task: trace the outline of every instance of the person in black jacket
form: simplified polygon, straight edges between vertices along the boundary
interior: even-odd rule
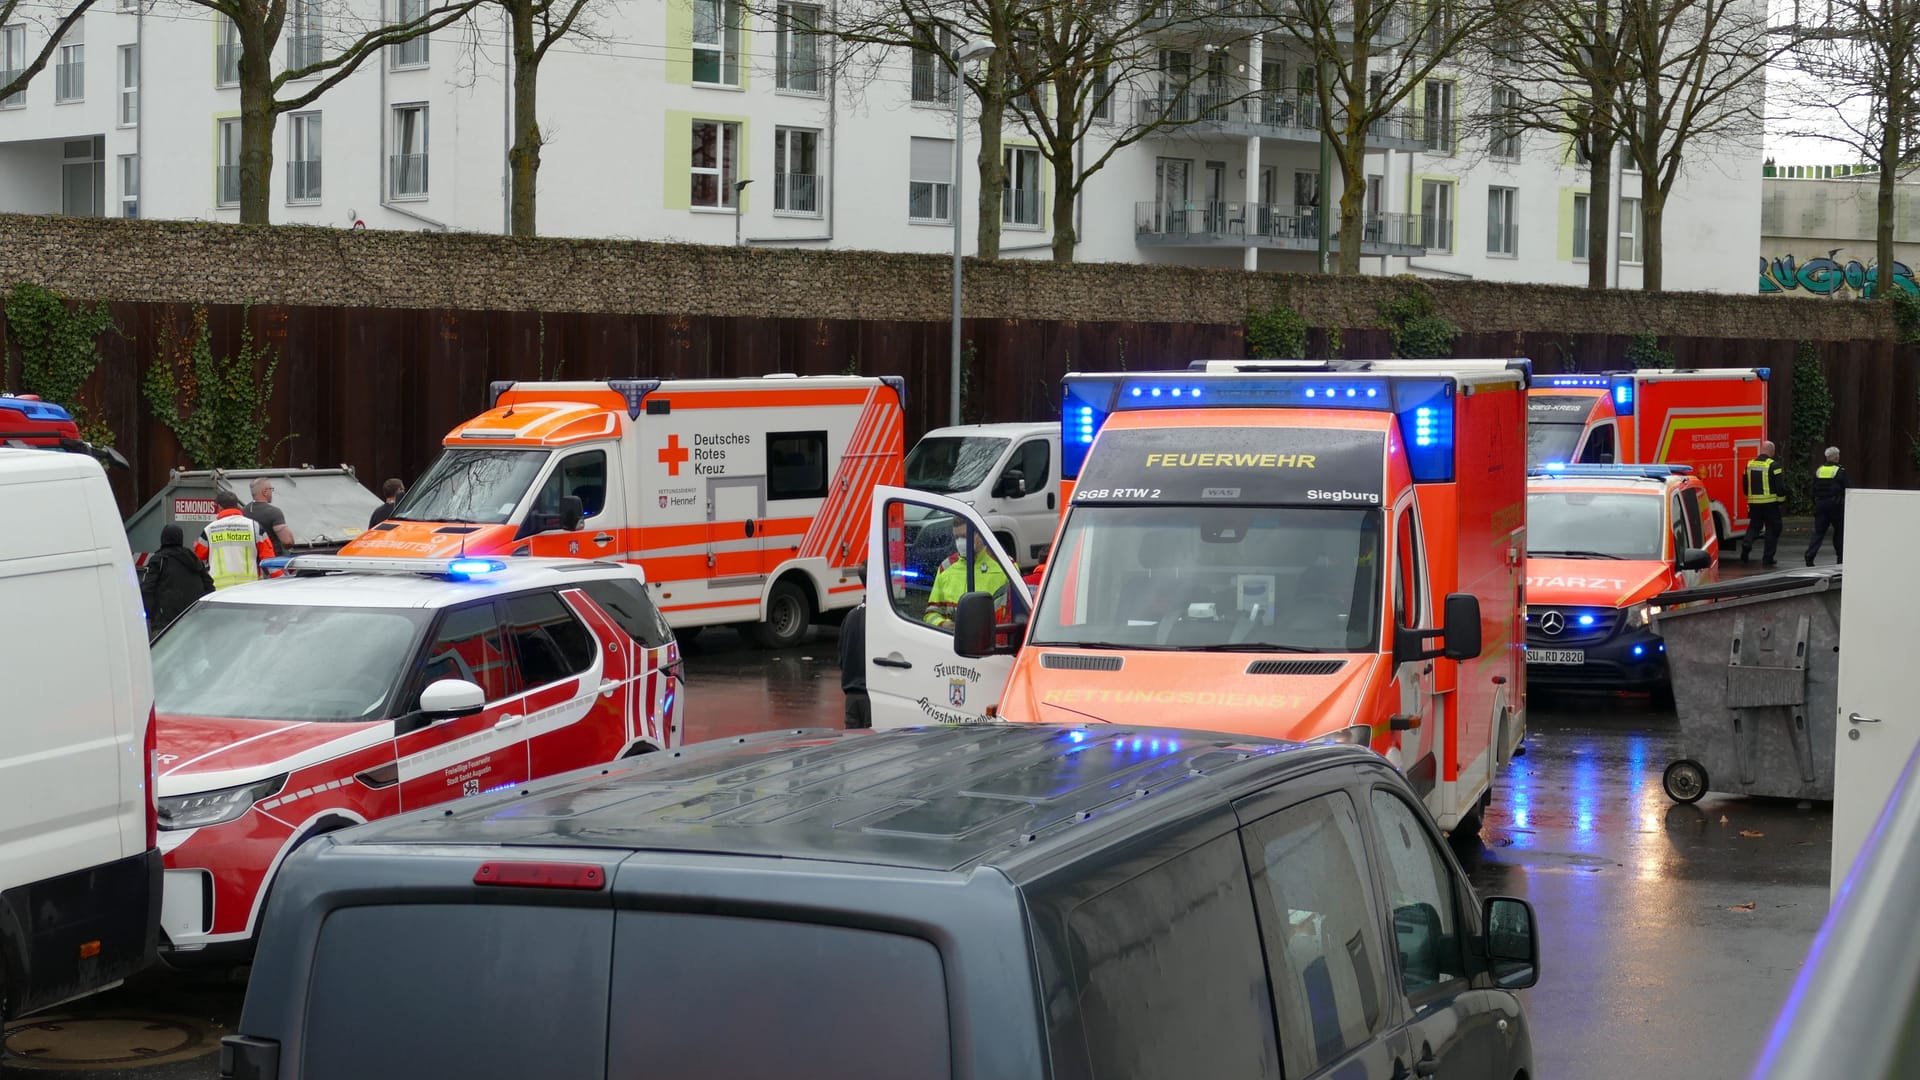
[[[406,493],[406,485],[398,478],[390,478],[383,483],[382,490],[383,501],[371,513],[368,525],[370,530],[388,519],[392,513],[396,502]]]
[[[141,591],[148,618],[150,640],[155,637],[199,598],[213,590],[213,583],[206,565],[184,546],[184,531],[175,523],[162,528],[160,548],[149,557],[142,575]]]
[[[1805,566],[1813,566],[1827,531],[1831,527],[1836,566],[1843,561],[1844,508],[1848,479],[1845,469],[1839,464],[1840,450],[1836,447],[1828,447],[1825,452],[1825,463],[1817,469],[1810,486],[1814,515],[1812,539],[1805,555]]]
[[[841,671],[841,683],[845,700],[845,728],[850,729],[871,729],[871,712],[866,680],[866,654],[864,629],[865,607],[863,603],[847,614],[840,626],[838,660]],[[864,568],[856,575],[864,581]]]

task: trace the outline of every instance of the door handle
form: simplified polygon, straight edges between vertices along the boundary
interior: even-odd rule
[[[1880,723],[1881,719],[1866,716],[1856,712],[1850,714],[1848,718],[1850,724]]]
[[[913,666],[911,662],[895,657],[877,657],[873,661],[876,665],[900,669],[909,669]]]
[[[501,718],[494,726],[494,731],[505,730],[518,726],[525,718],[521,715],[508,715]]]
[[[597,534],[593,537],[593,541],[600,546],[605,546],[612,543],[615,538],[609,533],[602,531]]]
[[[618,681],[610,679],[604,679],[598,687],[598,693],[601,695],[609,695],[619,689],[622,684]]]
[[[1432,1052],[1430,1048],[1425,1048],[1425,1055],[1414,1064],[1414,1075],[1422,1077],[1431,1077],[1437,1074],[1439,1067],[1439,1062]]]
[[[755,529],[755,523],[751,520],[747,520],[744,527],[745,535],[750,538],[754,535]]]

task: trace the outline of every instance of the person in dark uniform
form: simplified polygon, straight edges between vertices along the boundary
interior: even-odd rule
[[[143,570],[140,585],[148,622],[150,640],[155,637],[199,598],[213,591],[213,582],[207,567],[190,551],[185,548],[183,530],[178,524],[168,524],[162,528],[160,547],[148,559]]]
[[[382,523],[390,517],[397,502],[406,493],[406,487],[403,481],[398,478],[390,478],[383,483],[382,490],[383,500],[371,513],[368,525],[369,530]]]
[[[865,607],[864,602],[847,614],[839,629],[838,661],[841,671],[841,683],[845,699],[844,724],[847,729],[871,729],[871,712],[866,680],[866,653],[864,627]],[[865,576],[863,567],[856,575],[863,581]]]
[[[1840,450],[1836,447],[1828,447],[1825,452],[1825,463],[1816,469],[1810,490],[1813,503],[1814,519],[1812,538],[1805,555],[1805,566],[1813,566],[1827,532],[1831,527],[1836,566],[1843,560],[1843,535],[1845,497],[1848,481],[1845,469],[1839,464]]]
[[[1783,528],[1783,509],[1785,498],[1785,469],[1774,457],[1776,446],[1770,440],[1758,444],[1756,457],[1746,465],[1743,476],[1749,507],[1749,523],[1747,531],[1740,543],[1740,561],[1747,564],[1752,549],[1761,537],[1764,541],[1763,566],[1775,566],[1778,542]]]

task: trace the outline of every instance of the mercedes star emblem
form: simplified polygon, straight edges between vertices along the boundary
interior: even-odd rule
[[[1551,636],[1557,636],[1565,630],[1565,616],[1557,610],[1551,610],[1544,613],[1541,618],[1541,629],[1544,634]]]

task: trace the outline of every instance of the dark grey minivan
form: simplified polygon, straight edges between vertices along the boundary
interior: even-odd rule
[[[221,1075],[239,1080],[373,1080],[386,1077],[908,1080],[1060,1078],[1506,1080],[1531,1075],[1529,1031],[1514,990],[1533,984],[1539,964],[1532,910],[1521,900],[1477,902],[1432,822],[1399,774],[1369,750],[1167,730],[988,724],[869,733],[790,731],[694,746],[328,835],[290,856],[273,891],[239,1030],[223,1043]]]

